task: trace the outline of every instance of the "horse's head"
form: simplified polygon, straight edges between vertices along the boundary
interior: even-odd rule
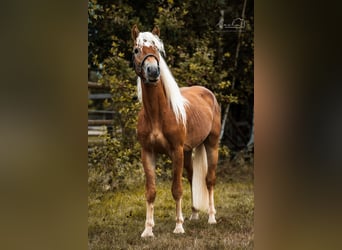
[[[148,32],[140,32],[135,24],[132,29],[132,38],[134,42],[133,55],[133,63],[136,74],[146,83],[155,84],[157,83],[160,77],[160,69],[159,65],[160,57],[160,52],[159,54],[160,47],[159,43],[161,43],[158,37],[160,33],[159,32],[159,28],[155,27],[152,31],[152,33]]]

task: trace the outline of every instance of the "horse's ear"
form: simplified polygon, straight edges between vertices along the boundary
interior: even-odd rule
[[[158,26],[155,26],[152,31],[152,34],[157,35],[159,38],[160,34],[160,30]]]
[[[132,39],[135,41],[138,36],[140,32],[136,24],[132,27],[131,33]]]

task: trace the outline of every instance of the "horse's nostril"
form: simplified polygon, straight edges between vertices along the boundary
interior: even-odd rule
[[[146,68],[147,74],[152,77],[157,77],[160,73],[159,67],[156,67],[150,66]]]

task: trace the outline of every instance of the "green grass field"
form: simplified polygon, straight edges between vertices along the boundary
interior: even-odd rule
[[[208,215],[202,212],[198,221],[188,221],[191,214],[190,188],[187,181],[183,178],[183,214],[185,218],[184,226],[185,234],[177,235],[172,233],[175,226],[175,205],[171,193],[171,181],[158,181],[154,215],[155,223],[154,231],[155,237],[146,239],[140,237],[144,228],[145,216],[144,182],[121,191],[109,192],[100,192],[90,191],[88,201],[88,239],[89,249],[206,249],[253,249],[254,227],[253,228],[254,208],[253,177],[240,177],[222,170],[218,175],[215,190],[215,200],[217,224],[211,226],[207,223]],[[235,178],[229,178],[229,174]]]

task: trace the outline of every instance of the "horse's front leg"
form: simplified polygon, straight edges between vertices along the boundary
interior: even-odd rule
[[[155,155],[151,152],[145,151],[147,150],[142,149],[142,161],[145,173],[146,181],[146,194],[145,192],[146,200],[146,216],[145,229],[141,235],[141,237],[153,237],[154,235],[152,229],[154,225],[154,201],[156,196],[155,177]]]
[[[182,213],[182,204],[181,206],[182,198],[182,179],[183,165],[184,157],[183,148],[179,147],[172,152],[173,174],[172,193],[173,197],[176,203],[176,226],[173,232],[176,233],[184,233],[183,225],[184,219]]]

